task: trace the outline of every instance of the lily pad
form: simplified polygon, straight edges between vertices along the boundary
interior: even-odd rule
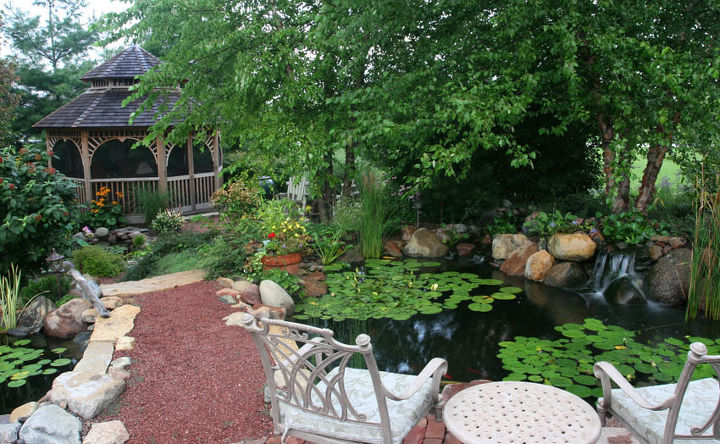
[[[17,379],[19,380],[15,380],[8,382],[7,386],[13,388],[19,387],[24,385],[26,384],[26,380],[24,379]]]

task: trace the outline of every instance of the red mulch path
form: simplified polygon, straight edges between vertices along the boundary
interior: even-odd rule
[[[114,357],[129,356],[134,361],[129,368],[131,376],[118,404],[109,408],[91,423],[118,420],[122,421],[131,436],[129,444],[201,443],[234,443],[245,439],[266,437],[272,435],[272,422],[264,406],[262,391],[264,376],[260,361],[250,336],[241,327],[225,325],[221,318],[233,312],[230,306],[219,301],[215,295],[218,285],[211,282],[201,282],[168,290],[135,296],[134,303],[142,308],[135,321],[135,328],[128,334],[137,340],[134,350],[116,352]]]

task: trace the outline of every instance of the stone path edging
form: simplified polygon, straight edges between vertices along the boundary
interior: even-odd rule
[[[102,284],[100,287],[104,296],[131,296],[144,293],[160,291],[176,287],[194,283],[204,280],[206,272],[203,270],[191,270],[189,271],[179,272],[145,279],[137,281],[129,281],[110,284]]]

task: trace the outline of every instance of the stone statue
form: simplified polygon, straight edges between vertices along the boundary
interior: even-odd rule
[[[63,267],[66,271],[74,280],[81,296],[93,304],[100,316],[105,318],[110,317],[110,314],[100,299],[102,296],[102,292],[99,286],[95,282],[89,281],[77,270],[72,262],[68,261],[63,261]]]

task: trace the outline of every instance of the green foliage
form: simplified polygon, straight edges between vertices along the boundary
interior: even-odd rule
[[[57,301],[69,293],[72,280],[66,276],[60,276],[60,291],[58,292],[58,289],[56,276],[52,275],[29,281],[20,289],[20,299],[26,303],[28,302],[37,295],[42,295],[57,304]],[[60,298],[57,296],[60,292]]]
[[[258,208],[263,204],[262,196],[262,192],[257,180],[245,174],[241,174],[215,192],[212,197],[213,204],[220,213],[223,219],[228,220],[233,220],[238,219],[245,215],[253,215]]]
[[[586,231],[589,227],[584,224],[578,224],[578,217],[570,213],[563,213],[557,210],[551,213],[540,212],[532,219],[524,224],[525,231],[530,235],[536,235],[547,238],[556,233],[570,233],[578,231]]]
[[[96,193],[95,199],[91,200],[88,210],[85,214],[83,219],[85,224],[94,229],[101,227],[112,229],[126,224],[126,220],[122,215],[122,207],[120,203],[124,196],[121,192],[112,193],[111,189],[106,186],[101,186]]]
[[[6,146],[12,143],[11,125],[15,118],[16,111],[19,100],[19,94],[13,90],[13,84],[17,81],[17,77],[15,73],[16,65],[9,60],[0,57],[0,146]]]
[[[493,223],[488,226],[488,230],[492,235],[498,234],[517,233],[518,219],[511,211],[506,211],[493,218]]]
[[[696,318],[700,309],[704,311],[708,319],[720,320],[720,175],[716,175],[714,187],[701,175],[698,185],[698,195],[696,199],[696,210],[691,271],[686,318]]]
[[[328,265],[332,263],[344,253],[345,249],[345,244],[341,239],[343,232],[336,226],[332,227],[327,227],[321,230],[314,231],[311,235],[313,239],[313,250],[318,256],[322,265]]]
[[[144,218],[146,224],[150,224],[160,212],[169,208],[172,200],[170,192],[163,192],[157,189],[136,188],[133,192],[135,199],[139,206]]]
[[[301,288],[298,277],[291,274],[286,271],[279,269],[272,269],[270,270],[261,270],[256,273],[246,274],[245,276],[251,281],[259,284],[263,280],[270,280],[276,283],[286,290],[291,295],[296,296],[300,294]]]
[[[132,238],[132,245],[136,250],[144,248],[146,246],[147,238],[144,234],[140,233],[136,235],[136,236]]]
[[[16,340],[12,345],[0,345],[0,384],[7,383],[7,387],[12,388],[23,386],[31,378],[37,376],[45,376],[57,373],[61,367],[66,367],[72,363],[71,359],[63,358],[49,359],[55,357],[52,355],[60,355],[66,350],[61,348],[55,349],[48,351],[26,347],[31,341],[27,339]]]
[[[89,246],[73,251],[73,260],[78,270],[96,277],[113,277],[118,275],[125,271],[125,263],[121,255],[116,254],[109,252],[102,248],[97,246]]]
[[[78,212],[75,202],[75,185],[53,168],[46,167],[48,158],[45,152],[32,148],[23,148],[17,151],[11,148],[1,148],[0,153],[0,273],[7,270],[12,262],[27,273],[39,270],[46,265],[44,259],[53,247],[62,252],[66,252],[70,244],[70,233],[73,227],[73,214]]]
[[[268,254],[279,255],[283,255],[295,253],[305,253],[310,250],[311,237],[306,232],[304,221],[288,218],[276,225],[271,225],[269,234],[267,236],[263,249]],[[263,225],[267,225],[266,221]]]
[[[388,229],[392,210],[388,205],[387,196],[384,188],[384,184],[380,177],[374,172],[369,172],[363,175],[361,183],[361,209],[362,209],[359,234],[362,252],[364,259],[377,259],[382,255],[383,249],[383,236]]]
[[[334,210],[334,222],[343,236],[356,234],[360,229],[360,221],[362,217],[362,205],[359,199],[348,197],[343,197],[337,201]]]
[[[640,244],[650,239],[652,236],[660,234],[667,235],[669,234],[662,223],[647,218],[643,213],[636,211],[630,211],[608,215],[603,218],[601,214],[595,215],[598,219],[602,218],[602,233],[607,241],[612,242],[624,242],[631,245]]]
[[[151,244],[149,252],[138,259],[137,263],[128,268],[125,279],[129,281],[142,279],[162,274],[162,266],[176,266],[172,263],[183,263],[185,258],[191,260],[190,256],[194,256],[200,266],[200,262],[204,263],[207,259],[208,244],[212,245],[216,242],[211,240],[211,233],[176,232],[167,232],[159,235],[157,239]],[[164,257],[174,255],[178,259],[169,259],[164,264],[160,263]],[[231,261],[233,256],[225,256],[225,259]]]
[[[184,227],[184,220],[180,209],[167,209],[157,214],[153,220],[150,227],[158,233],[178,232]]]
[[[5,12],[3,32],[9,39],[17,65],[16,73],[19,78],[14,93],[19,94],[21,106],[16,109],[16,117],[12,124],[11,128],[16,137],[14,143],[18,148],[41,138],[41,131],[31,126],[45,116],[53,112],[83,91],[88,86],[79,78],[92,68],[93,63],[87,60],[87,52],[98,36],[96,31],[89,29],[88,23],[82,23],[80,10],[85,6],[83,0],[65,0],[59,1],[38,2],[39,14],[34,16],[19,8],[8,7]]]
[[[78,297],[79,296],[71,294],[67,294],[55,302],[56,306],[60,307],[61,306],[67,302]]]
[[[524,380],[549,384],[571,392],[583,398],[598,397],[602,395],[598,379],[593,376],[593,366],[596,361],[610,361],[628,380],[651,385],[669,383],[677,380],[687,358],[690,343],[698,341],[707,344],[712,355],[720,352],[720,342],[698,337],[687,337],[683,340],[672,338],[653,344],[643,343],[635,338],[636,333],[614,325],[606,326],[600,320],[589,318],[582,324],[569,323],[554,328],[564,337],[556,340],[519,336],[510,341],[499,342],[501,349],[498,356],[503,361],[503,368],[511,373],[503,380]],[[692,379],[699,379],[715,375],[710,365],[705,364],[696,369]]]
[[[11,266],[9,276],[0,275],[0,331],[9,329],[16,328],[18,303],[20,300],[20,288],[21,272],[16,266]]]
[[[324,267],[327,274],[326,282],[329,293],[320,298],[308,298],[296,305],[296,319],[318,318],[339,321],[346,319],[359,319],[359,320],[388,318],[398,320],[406,320],[419,313],[428,315],[439,313],[446,309],[455,309],[462,301],[471,301],[469,308],[474,311],[488,312],[492,310],[492,303],[496,300],[509,300],[515,298],[520,289],[513,287],[505,287],[489,295],[470,296],[472,291],[480,287],[492,287],[501,285],[503,281],[492,279],[482,279],[472,273],[446,272],[441,273],[421,272],[440,265],[436,262],[423,262],[412,259],[402,261],[370,260],[365,261],[366,272],[362,273],[358,270],[348,271],[349,265],[344,263],[338,263]]]

